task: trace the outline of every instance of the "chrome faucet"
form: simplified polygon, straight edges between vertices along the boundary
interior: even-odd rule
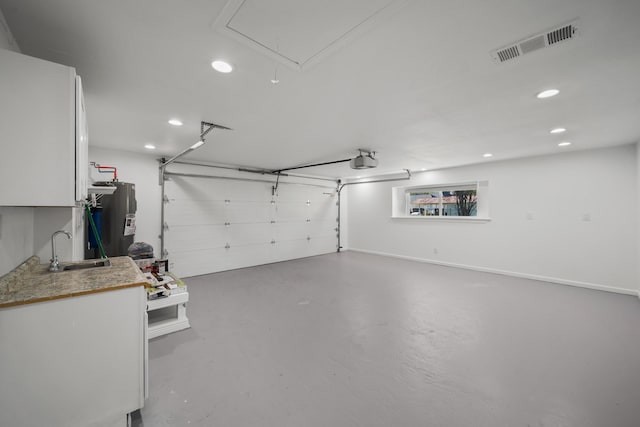
[[[72,239],[72,235],[68,232],[64,230],[58,230],[52,234],[51,238],[52,248],[52,257],[50,266],[48,270],[53,272],[61,270],[56,251],[55,239],[56,235],[60,234],[64,234],[69,238],[67,239]]]

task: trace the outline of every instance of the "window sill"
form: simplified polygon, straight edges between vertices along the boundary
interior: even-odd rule
[[[419,220],[436,221],[440,221],[465,222],[490,222],[492,218],[482,217],[477,217],[443,216],[399,216],[393,215],[391,219],[400,219]]]

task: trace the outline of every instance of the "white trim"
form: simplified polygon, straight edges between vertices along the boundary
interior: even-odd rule
[[[404,219],[417,220],[440,221],[452,221],[457,222],[461,221],[466,222],[490,222],[492,218],[470,216],[464,217],[466,216],[424,216],[420,215],[412,216],[408,216],[392,215],[391,218],[394,219]]]
[[[425,263],[445,266],[466,269],[475,271],[484,272],[540,281],[557,284],[584,288],[621,294],[637,296],[640,297],[640,292],[628,289],[598,284],[563,279],[545,276],[536,275],[496,269],[448,262],[421,258],[368,250],[353,248],[345,248],[343,250],[383,256]]]
[[[456,182],[448,183],[448,182],[437,184],[408,185],[394,188],[402,188],[405,192],[408,190],[421,190],[423,189],[433,191],[448,191],[449,188],[464,187],[472,187],[477,190],[479,181],[466,181],[464,182]]]
[[[147,334],[147,338],[151,339],[171,333],[179,331],[190,328],[190,324],[188,319],[181,319],[177,320],[169,319],[167,320],[159,321],[149,326]]]

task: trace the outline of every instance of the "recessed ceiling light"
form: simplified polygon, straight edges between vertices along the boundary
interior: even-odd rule
[[[170,124],[174,126],[181,126],[183,125],[182,121],[181,121],[177,119],[171,119],[167,122]]]
[[[421,171],[426,171],[427,169],[426,168],[422,168]]]
[[[569,146],[573,143],[566,141],[562,142],[561,142],[557,145],[560,147],[564,147]]]
[[[560,128],[555,128],[550,131],[551,134],[557,134],[562,133],[566,131],[566,128],[558,127]]]
[[[540,99],[552,97],[558,94],[559,92],[559,90],[555,89],[549,89],[541,92],[536,95]]]
[[[156,146],[152,144],[146,144],[145,143],[144,148],[151,150],[152,150],[156,149]]]
[[[493,156],[494,155],[490,153],[486,153],[482,155],[484,156],[482,157],[489,158]]]
[[[224,73],[229,73],[233,71],[233,67],[228,63],[224,61],[218,60],[214,60],[211,64],[214,69],[219,72]]]

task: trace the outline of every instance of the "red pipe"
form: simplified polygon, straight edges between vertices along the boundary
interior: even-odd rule
[[[108,173],[112,172],[113,174],[113,180],[117,182],[117,168],[112,166],[104,166],[96,163],[95,162],[94,167],[96,167],[100,173]],[[103,171],[102,169],[108,169],[107,171]]]

